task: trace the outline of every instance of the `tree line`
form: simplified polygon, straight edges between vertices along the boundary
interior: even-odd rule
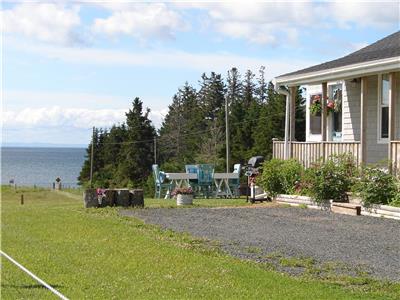
[[[156,161],[164,171],[183,171],[186,164],[207,163],[214,164],[216,171],[224,171],[226,162],[225,125],[225,101],[228,103],[230,154],[231,169],[234,163],[245,164],[251,156],[261,155],[268,159],[272,156],[272,138],[284,138],[285,110],[285,99],[275,92],[273,84],[265,80],[265,67],[261,67],[256,75],[248,69],[242,77],[237,68],[230,69],[225,78],[220,74],[213,72],[201,76],[198,89],[186,82],[175,94],[159,130],[156,130],[149,118],[149,108],[144,109],[142,101],[138,98],[133,99],[132,107],[126,114],[126,119],[123,123],[113,125],[110,129],[95,128],[92,140],[87,149],[87,154],[78,179],[80,184],[87,185],[90,177],[90,158],[92,143],[94,148],[93,171],[93,185],[103,187],[126,186],[133,187],[149,185],[153,181],[151,177],[151,165]],[[305,107],[301,89],[297,89],[296,98],[296,139],[302,142],[305,138]]]

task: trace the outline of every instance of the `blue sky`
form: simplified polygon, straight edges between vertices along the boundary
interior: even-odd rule
[[[230,67],[237,66],[243,74],[246,69],[257,71],[262,64],[266,67],[268,80],[281,74],[340,57],[363,47],[398,30],[400,21],[398,1],[386,2],[172,2],[77,2],[48,1],[33,3],[10,2],[2,5],[1,13],[3,22],[2,35],[2,143],[30,143],[85,144],[89,141],[92,126],[107,126],[122,121],[132,99],[137,96],[152,110],[151,117],[156,126],[160,124],[174,93],[186,81],[196,86],[201,73],[215,71],[225,74]]]

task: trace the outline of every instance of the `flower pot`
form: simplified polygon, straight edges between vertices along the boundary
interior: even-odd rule
[[[191,194],[178,194],[177,197],[177,204],[178,206],[185,205],[192,205],[193,203],[193,195]]]

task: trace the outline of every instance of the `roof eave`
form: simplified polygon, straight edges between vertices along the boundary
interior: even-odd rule
[[[280,85],[295,86],[308,84],[312,84],[336,80],[340,80],[370,75],[382,72],[396,71],[400,71],[400,56],[399,56],[389,58],[376,60],[329,69],[313,72],[287,76],[282,76],[275,78],[276,84]]]

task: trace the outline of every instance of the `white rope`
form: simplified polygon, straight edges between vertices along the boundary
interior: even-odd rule
[[[61,299],[66,300],[70,300],[58,291],[52,287],[44,281],[35,275],[27,269],[12,258],[1,250],[0,249],[0,254],[7,258],[9,260],[25,272],[37,281],[48,289],[56,295]]]

